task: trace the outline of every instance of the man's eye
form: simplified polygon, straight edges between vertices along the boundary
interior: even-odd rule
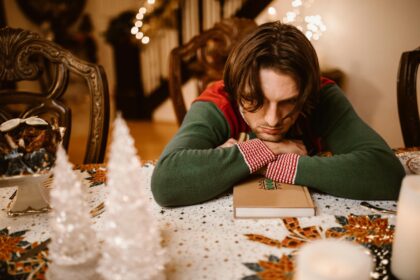
[[[292,104],[296,104],[297,102],[297,98],[294,98],[289,100],[288,99],[287,103]]]

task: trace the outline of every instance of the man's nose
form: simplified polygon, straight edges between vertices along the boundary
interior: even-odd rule
[[[277,104],[270,104],[267,110],[266,111],[265,117],[265,121],[269,126],[274,127],[278,126],[281,118],[281,113],[278,107],[277,108]]]

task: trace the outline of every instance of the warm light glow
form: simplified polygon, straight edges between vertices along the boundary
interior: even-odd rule
[[[138,27],[135,26],[131,28],[131,34],[135,35],[135,33],[136,35],[139,30]]]
[[[371,279],[371,273],[373,266],[373,259],[367,249],[362,246],[348,241],[329,239],[322,239],[307,243],[301,248],[297,257],[296,266],[297,268],[293,279],[307,280],[311,280],[315,279],[319,280],[336,279],[344,280],[365,279]]]
[[[326,30],[326,27],[322,21],[322,19],[320,15],[315,15],[311,16],[306,16],[305,19],[306,24],[307,22],[306,29],[309,31],[306,33],[306,35],[310,40],[312,37],[314,40],[318,40],[323,32]],[[307,34],[309,34],[308,32],[312,35],[308,36]]]
[[[146,7],[150,9],[154,8],[146,5],[152,5],[156,3],[156,0],[147,0],[147,4],[142,4],[145,6],[141,6],[138,11],[138,15],[137,13],[136,18],[137,19],[134,23],[134,25],[131,30],[131,33],[143,44],[148,44],[150,41],[150,37],[148,36],[143,32],[142,33],[142,28],[146,28],[144,26],[144,21],[143,21],[146,16],[147,11],[148,11]]]
[[[268,14],[272,15],[276,15],[277,14],[277,10],[275,8],[271,6],[271,7],[268,8]]]
[[[139,28],[143,26],[143,22],[139,20],[140,21],[136,21],[135,24],[135,26]]]
[[[305,14],[305,9],[310,7],[314,0],[291,0],[292,10],[287,12],[283,18],[283,22],[295,25],[298,29],[304,33],[309,40],[318,40],[322,35],[322,33],[326,31],[326,27],[322,20],[322,18],[319,14],[315,15],[310,15],[303,17],[303,14]]]
[[[287,11],[286,16],[283,20],[285,23],[289,23],[295,21],[296,17],[296,13],[292,12],[288,12]]]
[[[296,8],[297,7],[301,6],[302,5],[302,1],[300,0],[293,0],[292,2],[292,6]]]
[[[148,44],[150,42],[150,38],[148,36],[144,36],[141,40],[142,43],[144,44]]]

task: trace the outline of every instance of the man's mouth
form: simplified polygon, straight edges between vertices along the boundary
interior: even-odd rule
[[[282,133],[282,129],[280,128],[261,128],[261,131],[266,134],[275,135],[283,134]]]

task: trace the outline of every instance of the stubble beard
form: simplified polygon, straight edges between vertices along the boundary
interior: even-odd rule
[[[266,133],[260,132],[259,133],[258,129],[254,129],[256,130],[253,130],[257,138],[263,141],[272,142],[280,142],[284,140],[284,137],[285,133],[283,133],[275,135],[270,135]]]
[[[275,136],[269,136],[258,134],[256,134],[257,138],[263,141],[272,142],[280,142],[284,139],[283,135]]]

